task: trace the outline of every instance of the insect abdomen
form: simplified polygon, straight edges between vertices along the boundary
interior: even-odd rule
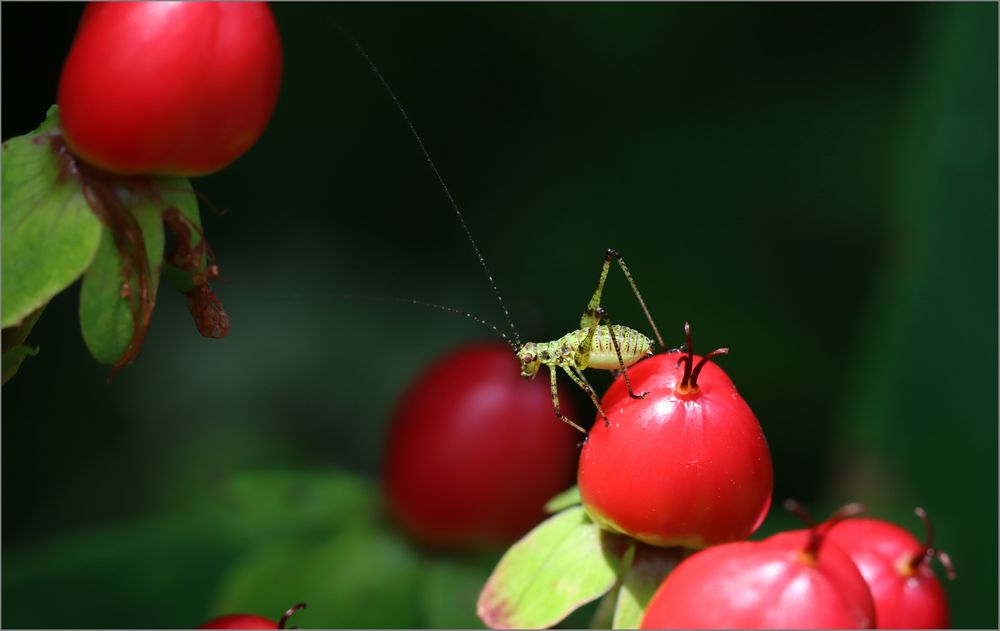
[[[652,353],[652,340],[634,329],[619,325],[613,325],[613,330],[621,351],[622,361],[627,368]],[[608,370],[615,370],[621,368],[607,325],[597,326],[592,343],[588,362],[586,367],[590,368]],[[581,342],[585,340],[588,331],[584,328],[569,334]]]

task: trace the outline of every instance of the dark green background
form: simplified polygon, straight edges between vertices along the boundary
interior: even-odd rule
[[[54,300],[31,336],[42,349],[3,390],[3,626],[192,626],[214,613],[220,580],[274,539],[269,526],[237,538],[204,513],[218,487],[237,472],[279,468],[312,473],[336,468],[377,479],[383,433],[396,395],[433,357],[484,334],[474,323],[401,305],[345,301],[343,293],[417,297],[454,305],[502,323],[496,303],[432,175],[377,80],[327,19],[332,15],[362,42],[405,104],[455,195],[525,339],[551,339],[574,327],[593,287],[605,247],[622,251],[669,343],[680,343],[682,322],[691,320],[698,348],[732,347],[723,364],[761,421],[773,451],[776,499],[794,496],[821,513],[847,501],[864,500],[872,513],[920,532],[912,507],[925,506],[960,573],[947,587],[956,626],[997,626],[997,6],[993,4],[593,4],[275,5],[286,53],[283,91],[274,119],[256,148],[224,171],[194,184],[229,214],[203,218],[224,275],[216,286],[232,317],[232,332],[223,342],[200,339],[180,297],[165,286],[140,360],[106,384],[107,370],[90,359],[79,335],[76,286]],[[34,129],[51,102],[81,6],[3,3],[3,139]],[[384,603],[385,583],[378,578],[318,624],[414,626],[435,617],[365,618]],[[343,544],[342,550],[379,550],[388,575],[398,578],[423,561],[386,529],[381,543]],[[616,320],[642,326],[641,314],[620,276],[610,279],[605,301]],[[281,535],[305,563],[321,557],[295,528]],[[485,559],[446,591],[474,593]],[[287,562],[271,572],[278,587],[301,569]],[[764,529],[792,526],[776,508]],[[330,530],[347,523],[332,511]],[[408,582],[396,590],[408,604]]]

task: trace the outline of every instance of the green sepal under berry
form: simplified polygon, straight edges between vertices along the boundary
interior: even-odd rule
[[[129,226],[127,232],[136,238],[118,244],[113,230],[103,227],[100,248],[82,280],[79,310],[81,328],[86,345],[95,359],[106,364],[116,364],[126,356],[136,354],[146,333],[155,303],[164,248],[164,230],[159,208],[151,200],[123,193]]]
[[[101,222],[91,209],[74,172],[72,156],[59,143],[58,114],[54,106],[36,131],[3,142],[2,183],[2,324],[3,329],[17,325],[78,279],[88,268],[98,249],[102,227]]]
[[[611,628],[616,629],[638,629],[650,599],[666,577],[684,557],[684,548],[660,548],[636,542],[633,555],[629,559],[623,570],[619,584],[616,588],[617,594]]]
[[[491,628],[546,628],[558,623],[577,608],[604,595],[616,584],[623,559],[633,543],[630,539],[604,531],[591,521],[581,506],[573,506],[547,519],[512,546],[502,558],[482,590],[478,604],[478,613],[481,620]]]
[[[228,316],[207,282],[219,274],[203,233],[196,196],[186,178],[116,175],[93,168],[74,157],[61,136],[57,109],[54,105],[38,130],[3,143],[3,200],[2,319],[4,331],[19,325],[77,279],[83,277],[79,309],[83,338],[95,359],[119,369],[137,357],[151,322],[161,270],[166,262],[170,281],[184,293],[198,330],[206,337],[224,337],[229,328]],[[4,347],[4,381],[14,375],[23,359],[35,351],[20,343]],[[175,236],[171,250],[164,255],[165,228]]]
[[[553,497],[545,504],[544,509],[547,513],[552,514],[558,513],[567,508],[581,504],[581,497],[579,487],[574,485],[574,486]]]

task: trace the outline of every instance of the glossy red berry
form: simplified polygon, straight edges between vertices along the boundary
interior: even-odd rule
[[[823,542],[823,535],[830,525],[852,511],[848,510],[825,523],[810,529],[780,533],[760,542],[735,542],[699,551],[684,561],[668,575],[650,601],[641,624],[642,629],[873,628],[876,618],[875,608],[865,580],[848,555],[830,542]]]
[[[269,7],[265,3],[235,2],[118,2],[90,4],[84,13],[60,79],[58,100],[62,130],[73,152],[88,163],[109,171],[124,174],[200,175],[221,169],[248,150],[261,134],[275,106],[282,74],[282,52],[278,31]]]
[[[869,585],[877,611],[878,629],[933,629],[948,628],[950,624],[947,600],[943,589],[930,566],[932,558],[939,558],[946,568],[950,577],[954,578],[954,572],[948,555],[934,549],[931,525],[925,512],[918,508],[916,513],[925,521],[926,539],[922,545],[909,531],[890,523],[874,519],[857,519],[847,520],[832,528],[828,537],[851,556]]]
[[[548,499],[572,485],[579,435],[555,417],[548,382],[521,379],[518,361],[508,346],[493,343],[467,345],[437,360],[408,388],[396,407],[388,439],[384,481],[388,505],[397,522],[418,540],[438,547],[457,548],[506,544],[518,538],[543,518],[542,508]],[[563,410],[572,415],[568,398],[561,396]]]
[[[249,630],[270,629],[284,629],[288,620],[296,611],[306,608],[306,603],[299,603],[291,608],[277,621],[261,616],[250,614],[231,614],[218,617],[204,623],[197,628],[201,629],[245,629]]]
[[[578,480],[584,507],[595,522],[609,530],[620,532],[653,545],[699,548],[746,538],[756,530],[764,518],[771,503],[773,475],[769,449],[758,420],[723,370],[708,359],[727,350],[723,348],[700,359],[690,352],[655,355],[628,369],[634,392],[647,392],[645,399],[631,399],[620,376],[603,397],[602,405],[610,423],[595,422],[581,455]],[[688,350],[692,347],[688,325]]]

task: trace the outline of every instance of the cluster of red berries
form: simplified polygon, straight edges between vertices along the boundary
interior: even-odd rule
[[[687,352],[656,355],[629,371],[635,390],[649,392],[646,400],[631,399],[621,378],[614,383],[602,401],[610,422],[595,424],[581,455],[578,480],[587,512],[601,526],[654,545],[709,549],[693,554],[670,573],[649,604],[642,628],[941,628],[949,625],[945,595],[928,564],[938,556],[952,574],[950,560],[933,548],[930,524],[921,508],[917,510],[927,525],[927,540],[921,545],[908,531],[875,519],[843,519],[857,512],[857,505],[844,508],[823,524],[815,525],[797,503],[788,505],[805,519],[810,529],[780,533],[760,542],[743,542],[763,521],[772,500],[772,470],[769,450],[758,421],[727,375],[710,358],[728,351],[722,348],[699,358],[693,354],[690,327],[686,324]]]
[[[687,348],[650,357],[628,369],[634,391],[647,393],[643,399],[631,398],[623,378],[617,378],[601,400],[608,422],[597,419],[582,449],[576,475],[586,513],[601,527],[655,546],[698,549],[669,574],[649,604],[642,628],[935,628],[948,626],[947,599],[928,562],[937,556],[952,573],[948,557],[934,549],[927,515],[918,509],[929,533],[923,545],[904,529],[882,521],[853,517],[859,506],[849,506],[817,525],[794,503],[788,505],[810,525],[806,529],[781,533],[759,542],[743,541],[758,528],[772,504],[773,472],[769,449],[759,422],[724,371],[712,359],[728,349],[695,356],[690,327],[685,325]],[[512,540],[539,519],[541,504],[564,484],[574,436],[553,419],[547,384],[520,380],[510,350],[498,344],[464,348],[440,360],[412,385],[398,407],[390,435],[386,472],[389,504],[398,521],[419,540],[435,544]]]
[[[850,517],[861,510],[860,505],[848,505],[822,524],[813,524],[801,507],[790,501],[787,506],[804,517],[811,528],[784,532],[758,542],[735,542],[712,547],[693,554],[674,569],[655,593],[646,610],[640,628],[878,628],[887,629],[946,628],[950,622],[945,594],[929,565],[932,558],[940,558],[953,577],[949,558],[933,548],[929,521],[922,509],[916,509],[927,525],[927,540],[922,544],[903,528],[880,520]]]
[[[689,557],[670,574],[651,601],[642,626],[651,628],[746,627],[945,627],[949,621],[945,596],[928,563],[937,556],[951,571],[947,557],[934,550],[927,519],[928,537],[922,545],[903,529],[874,519],[845,519],[850,509],[806,530],[782,533],[760,542],[741,542],[759,527],[771,504],[773,481],[771,457],[760,424],[727,375],[711,359],[727,349],[695,356],[688,325],[686,351],[656,355],[628,371],[635,390],[648,393],[644,399],[632,398],[624,381],[618,378],[602,399],[608,422],[596,422],[580,454],[577,476],[584,508],[597,525],[652,545],[706,549]],[[121,5],[97,3],[87,7],[60,82],[59,100],[64,136],[75,154],[92,164],[115,173],[205,174],[224,167],[254,144],[274,109],[281,77],[281,46],[267,5],[238,4],[128,3]],[[538,522],[545,500],[570,485],[577,437],[565,426],[552,420],[548,387],[542,382],[522,382],[509,350],[499,345],[470,347],[440,361],[412,386],[398,408],[387,451],[386,486],[390,508],[399,522],[418,539],[435,545],[464,546],[508,542]],[[278,622],[256,616],[230,615],[205,624],[207,628],[281,628],[299,604]]]

